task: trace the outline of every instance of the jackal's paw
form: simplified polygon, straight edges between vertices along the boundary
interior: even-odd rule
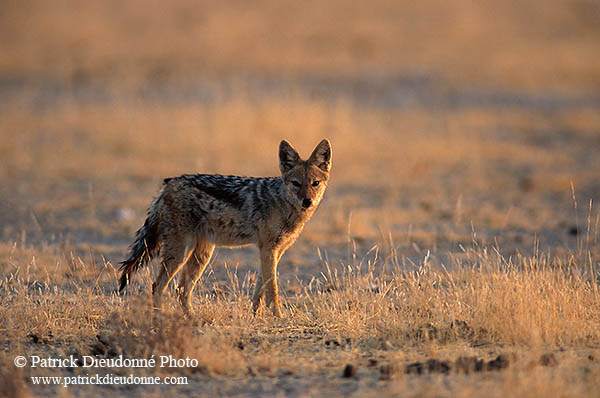
[[[273,310],[273,315],[278,318],[284,318],[284,316],[282,312],[279,307],[274,307]]]

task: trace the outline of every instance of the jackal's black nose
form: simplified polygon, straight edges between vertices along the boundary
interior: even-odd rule
[[[306,209],[307,208],[309,208],[312,204],[312,200],[309,198],[305,198],[302,203],[302,207]]]

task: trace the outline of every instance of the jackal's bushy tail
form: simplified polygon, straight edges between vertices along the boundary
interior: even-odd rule
[[[144,266],[157,254],[159,247],[158,215],[152,205],[143,226],[136,232],[135,240],[131,245],[129,258],[121,263],[120,269],[122,272],[120,279],[120,283],[119,292],[121,293],[127,285],[130,279],[131,275]]]

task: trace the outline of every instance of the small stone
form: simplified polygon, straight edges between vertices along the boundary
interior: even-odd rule
[[[510,360],[507,354],[499,354],[495,359],[491,360],[487,363],[487,370],[492,371],[498,371],[507,368],[510,364]]]
[[[91,351],[90,351],[92,355],[102,356],[106,354],[107,350],[106,346],[104,344],[100,343],[96,343],[91,347]]]
[[[49,344],[50,337],[51,335],[47,338],[34,333],[32,333],[27,336],[31,338],[33,343],[38,344]]]
[[[422,375],[424,371],[424,367],[423,363],[419,362],[414,362],[416,363],[409,364],[406,366],[405,371],[406,374],[415,374]]]
[[[345,378],[349,378],[356,377],[357,371],[357,367],[351,364],[347,364],[344,369],[343,373],[343,377]]]
[[[545,353],[547,354],[543,354],[540,358],[540,363],[542,366],[553,367],[557,366],[558,365],[558,361],[553,353]]]
[[[111,348],[107,351],[106,356],[109,358],[113,358],[119,356],[119,352],[118,350],[114,348]]]
[[[472,372],[479,372],[483,370],[484,363],[483,359],[479,359],[474,356],[460,356],[455,362],[455,368],[458,373],[468,374]]]
[[[435,359],[429,359],[426,363],[427,369],[429,373],[439,373],[448,374],[451,368],[449,362],[447,361],[442,361]]]
[[[519,178],[518,185],[519,187],[522,191],[527,192],[531,191],[534,187],[534,182],[532,178],[527,176],[520,179]]]
[[[278,373],[279,373],[280,376],[290,376],[294,374],[294,371],[288,368],[280,368]]]
[[[105,334],[101,333],[96,335],[97,340],[104,345],[108,347],[112,344],[110,344],[110,338]]]

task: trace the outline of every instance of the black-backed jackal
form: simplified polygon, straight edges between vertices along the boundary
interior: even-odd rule
[[[310,218],[320,203],[328,183],[332,152],[330,142],[324,138],[315,148],[308,160],[302,160],[294,148],[285,139],[279,145],[279,165],[282,175],[278,177],[260,178],[197,174],[165,179],[160,192],[151,204],[144,225],[138,230],[131,246],[129,258],[121,263],[120,292],[126,287],[133,273],[143,266],[156,255],[160,253],[160,272],[153,285],[153,305],[155,309],[161,309],[161,297],[173,277],[183,268],[183,273],[177,288],[179,300],[186,313],[190,313],[192,292],[209,261],[215,246],[241,246],[255,243],[260,251],[261,266],[253,296],[253,309],[255,314],[263,298],[266,294],[266,306],[271,308],[275,316],[281,316],[279,304],[277,282],[277,265],[283,253],[298,237],[304,225]]]

